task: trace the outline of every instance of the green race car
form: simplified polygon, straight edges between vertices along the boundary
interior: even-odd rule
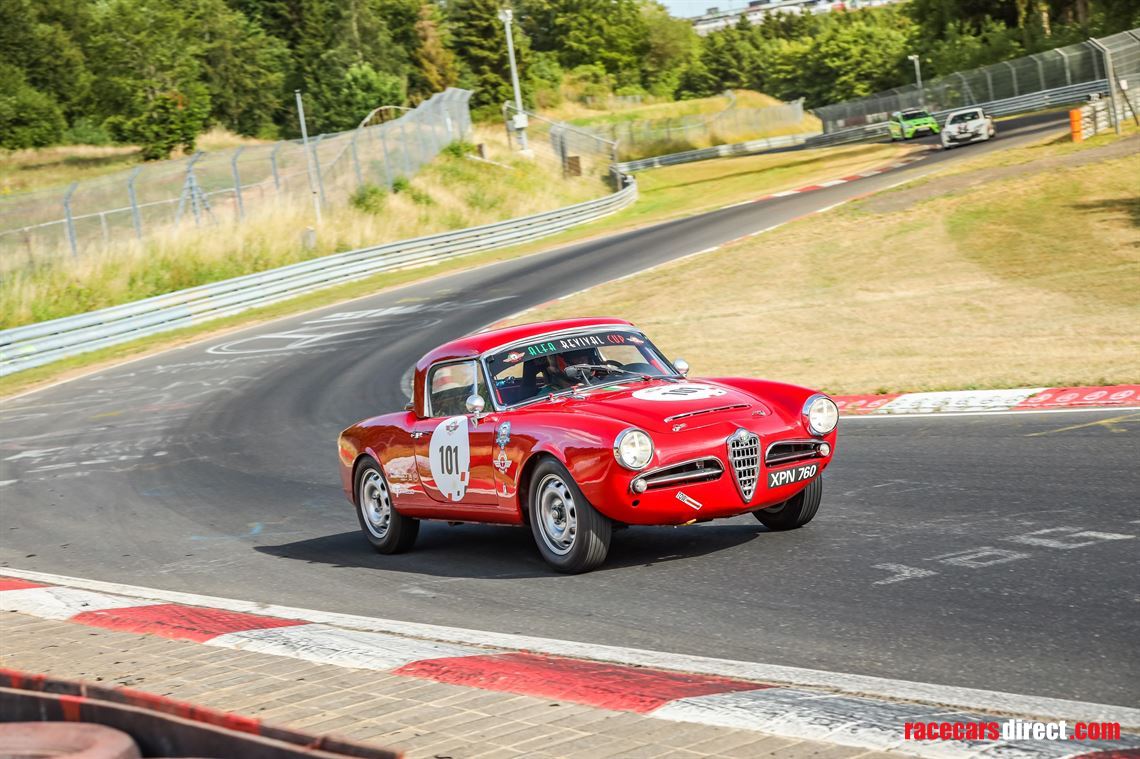
[[[888,127],[892,141],[912,139],[917,136],[928,134],[937,134],[941,131],[938,123],[926,110],[914,109],[916,110],[897,111],[892,114],[888,123]]]

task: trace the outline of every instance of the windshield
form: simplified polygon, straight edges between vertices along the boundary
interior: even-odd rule
[[[907,111],[902,114],[902,119],[909,121],[930,118],[930,116],[927,112],[920,110],[916,110],[914,111]]]
[[[949,122],[951,124],[965,123],[980,118],[980,114],[976,111],[967,112],[956,114],[952,116]]]
[[[574,388],[639,380],[648,377],[676,376],[669,364],[643,334],[632,330],[612,329],[584,332],[562,337],[540,337],[486,356],[486,363],[496,401],[501,406],[511,406],[546,397]]]

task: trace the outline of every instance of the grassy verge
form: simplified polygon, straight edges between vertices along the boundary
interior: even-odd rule
[[[626,317],[642,325],[668,353],[685,356],[700,375],[738,374],[770,377],[844,393],[1133,382],[1140,378],[1140,334],[1134,328],[1140,316],[1140,204],[1136,191],[1140,157],[1134,140],[1115,142],[1110,139],[1082,148],[1060,143],[970,158],[970,182],[949,182],[939,173],[925,180],[921,198],[906,187],[854,203],[695,259],[661,267],[640,277],[636,290],[625,283],[609,284],[525,315],[519,321],[600,314]],[[1005,168],[1017,164],[1036,170],[1008,173]]]
[[[0,196],[15,193],[21,193],[50,188],[61,190],[72,182],[86,180],[121,171],[142,163],[141,150],[135,146],[68,145],[34,150],[0,151]],[[246,138],[216,128],[198,138],[197,149],[208,151],[224,150],[242,145],[259,144],[260,141]]]
[[[81,313],[351,249],[488,223],[556,208],[605,194],[609,189],[598,178],[553,178],[550,164],[510,157],[500,144],[499,163],[478,162],[462,154],[442,154],[394,195],[376,187],[357,193],[354,204],[331,209],[316,232],[314,245],[302,245],[304,231],[314,222],[308,201],[289,204],[250,217],[239,226],[225,222],[200,228],[171,226],[140,243],[130,240],[97,255],[85,255],[76,260],[64,258],[33,268],[27,267],[6,273],[0,284],[0,326],[9,327]],[[484,142],[494,147],[493,135]]]
[[[608,217],[539,241],[469,256],[432,266],[381,274],[224,319],[123,344],[0,378],[0,397],[129,358],[275,318],[372,294],[389,288],[605,235],[629,230],[816,181],[884,164],[906,149],[894,146],[878,145],[827,150],[805,151],[719,160],[655,170],[639,174],[640,198],[634,206]],[[686,172],[691,173],[702,186],[686,186]],[[723,177],[723,188],[715,179]]]

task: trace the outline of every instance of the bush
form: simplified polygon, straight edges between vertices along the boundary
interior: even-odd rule
[[[49,146],[59,142],[66,124],[58,104],[49,96],[34,89],[21,82],[5,82],[0,92],[0,148],[14,150]]]
[[[374,184],[369,184],[360,185],[350,198],[350,204],[356,209],[366,213],[377,214],[382,212],[386,203],[387,192],[382,188]]]
[[[407,192],[411,187],[410,180],[404,176],[397,176],[392,182],[392,192],[395,193]]]
[[[468,154],[475,153],[475,146],[465,141],[460,140],[448,144],[442,151],[445,155],[456,158],[461,158]]]
[[[113,141],[110,131],[89,117],[78,117],[73,124],[63,132],[61,141],[65,144],[82,145],[110,145]]]

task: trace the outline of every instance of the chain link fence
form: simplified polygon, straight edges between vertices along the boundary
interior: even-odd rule
[[[309,161],[301,141],[285,141],[216,152],[198,152],[184,159],[147,163],[130,170],[76,183],[65,188],[0,197],[0,272],[40,265],[54,259],[91,255],[129,240],[143,240],[164,229],[238,222],[265,210],[317,201],[323,206],[342,203],[364,183],[391,188],[398,177],[411,177],[450,143],[470,135],[469,91],[450,88],[386,123],[366,124],[352,131],[320,135],[309,140]]]
[[[802,126],[804,115],[802,100],[785,104],[754,108],[731,108],[709,115],[690,115],[677,117],[617,122],[605,125],[587,127],[590,131],[617,142],[623,155],[637,154],[654,145],[688,142],[694,145],[702,143],[718,144],[736,141],[743,138],[786,131],[796,131]]]
[[[1140,127],[1140,28],[1089,41],[1101,51],[1105,61],[1106,77],[1108,81],[1109,119],[1115,131],[1119,134],[1121,122],[1131,118]]]
[[[1099,40],[1092,40],[963,72],[957,72],[925,83],[921,89],[915,85],[907,85],[863,98],[820,107],[813,111],[823,122],[825,133],[853,127],[884,122],[895,111],[917,108],[938,112],[1014,99],[1055,89],[1069,91],[1076,101],[1091,93],[1107,91],[1108,70],[1112,65],[1117,68],[1117,77],[1130,74],[1140,87],[1140,41],[1136,29]]]
[[[555,161],[560,165],[564,175],[609,176],[614,183],[621,183],[617,176],[612,172],[611,165],[617,161],[617,143],[589,130],[573,126],[564,122],[552,120],[524,110],[526,125],[526,147],[538,157]],[[513,125],[520,112],[513,103],[505,103],[502,110],[509,145],[514,149],[520,146],[520,137]]]

